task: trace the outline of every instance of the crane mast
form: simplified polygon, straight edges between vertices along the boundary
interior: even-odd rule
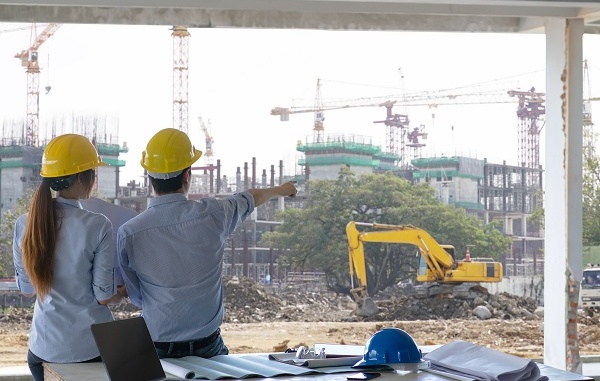
[[[317,78],[317,83],[315,96],[314,107],[314,125],[313,130],[315,143],[320,143],[324,141],[324,115],[322,95],[321,88],[321,80]]]
[[[190,34],[185,26],[173,26],[172,30],[173,44],[173,127],[183,131],[187,134],[189,129],[189,103],[188,99],[189,49],[189,40]]]
[[[373,121],[376,123],[381,123],[385,125],[386,133],[386,152],[400,158],[401,168],[407,168],[409,161],[406,155],[406,145],[407,131],[410,122],[408,116],[409,115],[393,113],[393,107],[397,101],[388,101],[380,104],[386,108],[386,116],[384,120]]]
[[[29,48],[15,54],[15,58],[20,59],[22,66],[26,68],[27,78],[27,110],[25,128],[25,146],[38,146],[39,124],[39,75],[40,71],[38,59],[38,51],[42,44],[45,42],[60,28],[61,24],[56,24],[52,23],[47,25],[35,39]],[[32,28],[32,34],[35,30],[35,24]]]

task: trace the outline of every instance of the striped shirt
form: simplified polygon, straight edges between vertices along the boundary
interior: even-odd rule
[[[221,326],[224,314],[222,273],[224,248],[226,240],[254,209],[254,199],[250,193],[243,192],[221,200],[207,198],[198,202],[190,200],[182,193],[167,194],[150,199],[148,209],[124,224],[118,230],[117,251],[128,292],[132,302],[141,308],[153,340],[157,342],[168,342],[194,340],[208,336]]]
[[[111,223],[105,216],[83,210],[78,200],[60,198],[56,198],[61,223],[56,248],[52,288],[41,302],[40,297],[36,300],[29,338],[29,349],[37,356],[49,362],[64,363],[85,361],[100,356],[90,329],[90,324],[111,321],[113,317],[108,307],[98,304],[97,300],[107,300],[117,293],[114,284],[114,243]],[[19,289],[24,293],[31,294],[36,293],[23,266],[21,246],[25,230],[27,215],[20,215],[15,224],[13,246],[13,257]]]

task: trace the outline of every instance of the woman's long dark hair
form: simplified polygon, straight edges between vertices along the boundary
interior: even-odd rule
[[[42,300],[50,291],[52,286],[55,252],[60,226],[60,218],[56,204],[52,196],[51,185],[58,180],[54,178],[44,178],[34,194],[31,203],[22,244],[23,262],[26,271],[38,296]],[[94,180],[95,170],[91,169],[75,175],[91,190]]]

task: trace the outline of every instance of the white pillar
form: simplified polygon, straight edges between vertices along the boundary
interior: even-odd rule
[[[545,303],[544,324],[544,363],[560,369],[581,372],[581,363],[578,355],[576,321],[572,316],[576,310],[577,298],[574,304],[569,302],[575,295],[569,293],[569,287],[575,285],[575,294],[577,293],[582,271],[582,99],[582,49],[583,19],[548,19],[546,25],[546,89],[545,210],[545,260],[544,299]]]
[[[513,235],[513,221],[511,217],[507,214],[504,216],[505,222],[504,220],[505,230],[505,234],[508,235]]]

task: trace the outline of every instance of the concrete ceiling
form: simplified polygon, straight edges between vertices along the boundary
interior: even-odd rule
[[[543,32],[544,19],[549,18],[584,18],[586,33],[600,33],[600,1],[508,0],[378,0],[138,0],[13,0],[9,2],[0,0],[0,22],[38,22],[147,25],[184,25],[190,27],[286,28],[308,29],[425,31],[488,32],[512,33],[517,32]]]

